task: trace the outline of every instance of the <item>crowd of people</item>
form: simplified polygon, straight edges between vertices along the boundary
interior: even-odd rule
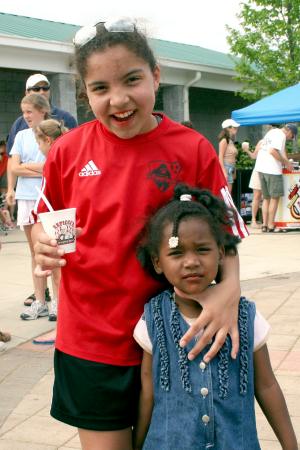
[[[267,232],[271,233],[281,231],[275,227],[275,218],[280,198],[284,196],[283,174],[283,169],[293,170],[293,166],[288,158],[286,148],[286,142],[291,141],[296,139],[298,131],[297,126],[291,123],[288,123],[280,127],[280,125],[271,125],[269,130],[262,139],[258,141],[253,151],[250,150],[249,142],[243,142],[241,148],[255,163],[249,183],[249,187],[253,192],[251,211],[251,228],[260,228],[262,232]],[[232,192],[233,184],[236,178],[236,163],[238,154],[238,150],[235,144],[237,134],[240,124],[232,119],[225,119],[222,124],[222,130],[218,137],[219,141],[219,161],[228,184],[229,191]],[[262,214],[262,225],[258,221],[258,213],[261,207]]]
[[[265,135],[257,144],[253,152],[249,151],[249,147],[245,142],[241,149],[248,154],[251,158],[256,160],[255,165],[250,180],[249,187],[253,190],[252,213],[252,220],[251,225],[255,228],[260,228],[263,233],[267,232],[271,233],[279,231],[275,225],[275,218],[280,198],[284,196],[283,171],[284,168],[291,171],[293,170],[293,164],[289,161],[286,149],[286,142],[291,141],[296,139],[298,132],[297,125],[288,123],[281,127],[278,125],[271,125],[270,129]],[[262,225],[257,224],[257,215],[261,200],[262,198]]]
[[[47,278],[36,275],[36,265],[34,257],[33,242],[31,233],[34,220],[32,212],[41,186],[43,168],[46,156],[54,139],[67,131],[67,125],[71,128],[77,126],[75,118],[69,113],[50,104],[50,82],[44,74],[34,74],[27,79],[26,84],[25,96],[21,100],[20,107],[22,114],[13,124],[6,143],[6,151],[3,156],[6,166],[6,170],[3,174],[3,186],[4,206],[14,208],[16,203],[16,223],[24,232],[29,246],[31,257],[31,268],[33,284],[33,293],[27,296],[24,302],[26,308],[19,317],[24,320],[34,320],[39,317],[48,316],[49,320],[56,321],[57,317],[57,286],[59,274],[53,274],[53,295],[52,302],[47,282]],[[5,224],[12,223],[9,217]],[[46,302],[51,302],[49,309]],[[50,118],[50,123],[45,120]],[[46,132],[42,132],[40,126]],[[40,124],[43,120],[44,125]]]
[[[46,300],[46,276],[53,275],[53,306],[59,309],[52,312],[57,322],[54,358],[54,382],[51,415],[58,420],[78,428],[82,450],[135,450],[224,448],[234,450],[260,449],[255,421],[254,398],[258,400],[281,445],[287,450],[296,450],[297,442],[283,395],[271,368],[266,344],[269,325],[252,303],[240,296],[238,242],[249,234],[230,196],[234,176],[237,151],[234,142],[239,125],[230,119],[224,121],[219,139],[219,158],[210,142],[189,123],[180,124],[153,110],[160,81],[160,69],[146,38],[135,23],[128,20],[118,20],[81,28],[74,37],[76,67],[95,119],[78,127],[49,103],[50,83],[43,74],[34,74],[27,80],[25,97],[21,101],[22,116],[13,126],[8,143],[8,205],[17,201],[17,221],[24,229],[32,256],[33,293],[20,319],[31,320],[50,315]],[[77,245],[75,252],[66,254],[44,231],[36,216],[48,210],[48,201],[56,211],[76,207]],[[292,138],[296,131],[286,126],[285,138]],[[80,175],[88,163],[93,169]],[[43,177],[43,195],[37,195]],[[272,222],[269,211],[267,226],[271,230]],[[256,156],[259,163],[263,145]]]

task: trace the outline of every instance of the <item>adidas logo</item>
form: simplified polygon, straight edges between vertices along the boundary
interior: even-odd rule
[[[79,176],[81,177],[94,176],[99,175],[102,173],[91,159],[82,169],[79,173]]]

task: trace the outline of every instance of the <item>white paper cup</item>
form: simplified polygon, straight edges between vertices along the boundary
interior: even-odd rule
[[[247,142],[243,142],[241,145],[241,146],[243,150],[249,150],[249,143]]]
[[[65,253],[70,253],[76,251],[76,208],[71,208],[60,210],[47,212],[38,214],[38,216],[41,222],[45,232],[52,238],[57,240],[58,245],[65,250]]]

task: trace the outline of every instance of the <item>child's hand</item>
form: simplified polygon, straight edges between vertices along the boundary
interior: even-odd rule
[[[34,252],[35,254],[35,260],[38,266],[37,276],[47,276],[51,275],[51,271],[57,267],[62,267],[66,265],[67,261],[63,257],[65,253],[63,249],[59,248],[56,240],[51,238],[42,230],[35,238]],[[82,232],[82,228],[76,228],[76,236],[80,236]]]
[[[8,206],[12,206],[16,204],[15,195],[15,191],[13,190],[9,191],[7,191],[6,196],[6,201],[8,205]]]
[[[247,142],[243,142],[241,145],[242,150],[246,152],[249,151],[249,143]]]
[[[38,277],[49,277],[47,276],[51,275],[51,271],[47,270],[43,270],[41,266],[38,264],[37,264],[34,270],[34,275]]]
[[[222,283],[209,287],[206,291],[201,293],[201,304],[203,311],[194,323],[181,339],[180,344],[183,347],[188,344],[195,335],[202,329],[204,329],[204,333],[188,355],[189,360],[194,359],[203,349],[207,345],[211,342],[212,338],[215,337],[214,342],[210,349],[203,359],[205,362],[209,362],[218,352],[224,343],[227,335],[231,335],[232,346],[231,357],[235,359],[238,352],[239,344],[239,337],[237,321],[238,315],[238,300],[241,294],[232,295],[232,292],[227,292]],[[188,297],[182,292],[175,290],[181,297]],[[193,299],[197,300],[194,295]]]
[[[47,276],[51,275],[52,270],[57,267],[62,267],[66,265],[66,260],[62,258],[64,254],[64,250],[59,248],[56,240],[49,237],[46,233],[42,232],[37,237],[36,242],[34,246],[35,258],[39,271],[43,272],[43,275],[38,276]]]
[[[66,265],[66,260],[63,258],[65,251],[59,247],[56,240],[51,238],[45,233],[41,231],[36,238],[36,242],[34,246],[35,258],[38,267],[37,276],[47,276],[51,275],[52,270],[58,267],[62,267]],[[80,228],[76,228],[76,235],[79,236],[83,230]]]

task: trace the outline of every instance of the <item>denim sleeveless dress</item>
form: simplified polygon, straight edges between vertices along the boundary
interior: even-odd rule
[[[253,350],[255,305],[244,298],[240,298],[239,315],[240,350],[236,361],[230,358],[231,342],[229,336],[216,357],[206,365],[202,359],[208,348],[192,361],[187,360],[187,353],[195,345],[195,339],[183,350],[179,345],[180,339],[189,327],[180,314],[170,291],[164,291],[145,305],[144,315],[148,331],[153,347],[153,365],[154,405],[151,423],[142,450],[202,450],[206,449],[223,450],[259,450],[255,418],[254,398]]]

